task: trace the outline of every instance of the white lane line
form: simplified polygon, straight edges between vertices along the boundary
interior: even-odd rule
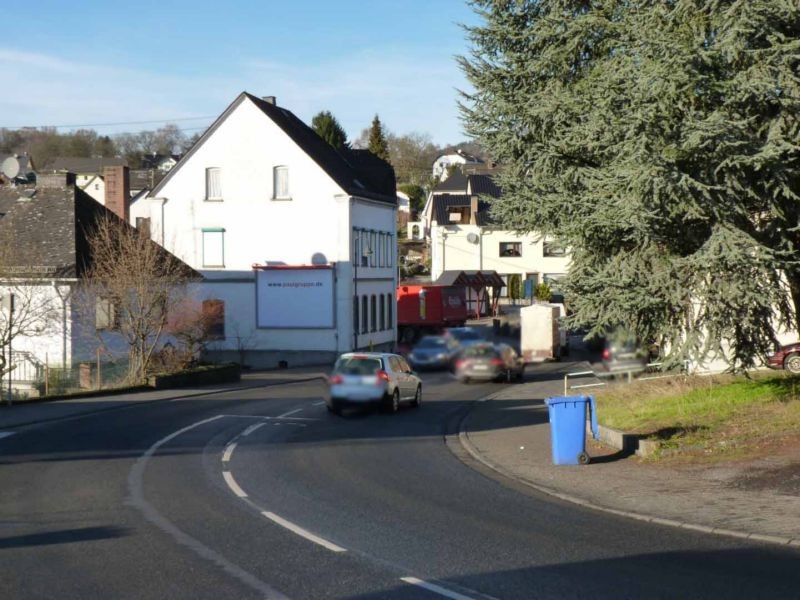
[[[222,458],[222,462],[229,462],[234,451],[237,445],[237,442],[233,442],[228,445],[225,450]]]
[[[312,406],[321,406],[325,404],[325,401],[322,401],[314,403],[313,402]]]
[[[260,428],[267,424],[263,422],[262,423],[258,423],[250,426],[243,431],[241,435],[241,436],[245,437],[248,436],[255,431]]]
[[[302,411],[303,409],[304,408],[299,408],[287,412],[277,416],[278,419],[283,418],[284,418]]]
[[[17,432],[9,431],[0,431],[0,439],[1,439],[12,436]]]
[[[336,545],[324,539],[319,537],[271,512],[263,511],[262,515],[266,517],[281,526],[306,539],[326,548],[334,552],[346,552],[346,549]]]
[[[409,584],[417,586],[451,599],[456,600],[473,600],[473,598],[447,589],[438,585],[427,582],[414,577],[402,577],[401,580]]]
[[[241,498],[247,498],[247,494],[241,489],[234,479],[230,471],[223,471],[223,476],[227,485],[233,492],[237,496]]]
[[[281,417],[272,417],[260,415],[252,415],[230,414],[219,415],[228,418],[233,418],[256,419],[266,421],[272,421],[277,419],[281,419]],[[297,421],[318,421],[321,420],[317,418],[297,417],[283,417],[282,419],[286,420]]]

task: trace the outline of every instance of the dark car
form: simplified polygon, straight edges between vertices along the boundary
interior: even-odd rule
[[[794,374],[800,374],[800,341],[779,347],[777,351],[773,354],[768,356],[767,366],[776,369],[784,369]]]
[[[522,379],[524,370],[524,362],[513,348],[505,344],[494,344],[487,342],[480,342],[468,346],[462,350],[456,362],[456,375],[459,380],[464,383],[477,380],[486,381],[497,381],[504,380],[509,381]]]
[[[440,336],[423,336],[409,353],[407,357],[410,363],[418,370],[425,369],[444,369],[451,368],[457,355],[459,350],[459,346],[457,342],[451,339]]]
[[[647,368],[648,360],[648,353],[637,340],[631,338],[617,337],[615,338],[607,339],[602,355],[602,361],[606,371],[610,373],[629,373],[642,372]]]
[[[469,345],[486,341],[477,329],[470,327],[451,327],[444,330],[444,337],[457,341],[463,348]]]

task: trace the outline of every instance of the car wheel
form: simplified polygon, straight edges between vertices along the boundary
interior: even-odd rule
[[[395,413],[399,410],[400,398],[399,390],[395,389],[391,396],[387,400],[385,404],[385,412]]]
[[[331,400],[331,404],[326,405],[329,412],[330,412],[336,415],[341,415],[342,409],[341,411],[341,407],[339,403]]]
[[[784,361],[784,369],[788,371],[793,374],[800,374],[800,354],[790,354]]]
[[[412,404],[415,408],[421,407],[420,406],[422,402],[422,390],[421,386],[418,386]]]

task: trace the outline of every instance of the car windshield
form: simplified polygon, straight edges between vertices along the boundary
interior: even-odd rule
[[[454,337],[460,341],[467,341],[480,340],[481,338],[478,333],[472,330],[460,330],[455,329],[449,331]]]
[[[417,347],[420,348],[442,348],[446,347],[446,341],[444,338],[431,336],[429,337],[424,337],[418,342]]]
[[[382,362],[380,358],[364,357],[343,357],[338,360],[334,368],[334,372],[346,375],[372,375],[377,371],[382,369]]]
[[[469,358],[480,358],[493,357],[497,355],[497,351],[493,346],[487,345],[475,345],[468,348],[463,352],[463,356]]]

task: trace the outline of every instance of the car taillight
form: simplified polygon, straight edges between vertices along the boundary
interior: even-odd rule
[[[337,374],[330,377],[329,382],[329,383],[333,385],[337,385],[343,383],[343,378],[342,376]]]
[[[460,369],[464,367],[467,363],[467,361],[463,359],[460,359],[456,361],[455,365],[456,369]]]
[[[602,354],[602,358],[605,360],[606,360],[610,359],[611,355],[611,353],[609,349],[604,349]]]
[[[380,386],[383,382],[387,382],[391,380],[387,372],[383,370],[380,370],[376,372],[376,384]]]
[[[493,358],[490,360],[490,364],[494,366],[502,366],[504,365],[504,361],[502,359],[498,358]]]

